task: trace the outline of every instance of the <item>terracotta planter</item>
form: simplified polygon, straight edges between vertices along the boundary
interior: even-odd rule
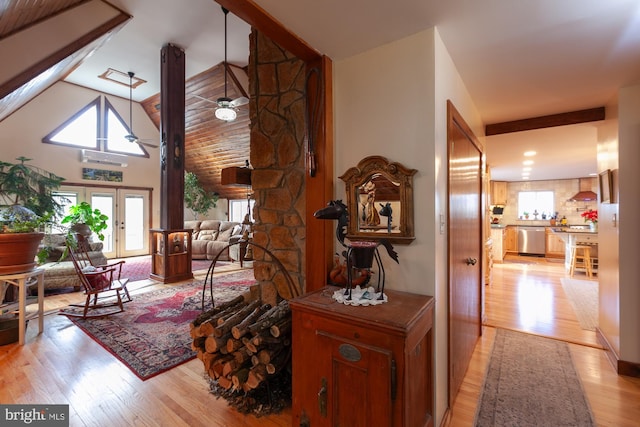
[[[29,271],[33,269],[37,264],[35,258],[39,248],[40,243],[44,237],[44,233],[36,232],[31,233],[0,233],[0,274],[11,274]]]

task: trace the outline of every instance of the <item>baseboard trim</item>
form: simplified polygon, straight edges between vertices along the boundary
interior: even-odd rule
[[[619,356],[615,351],[605,336],[599,328],[596,328],[596,332],[597,340],[601,343],[610,362],[618,374],[621,375],[640,378],[640,363],[630,362],[621,360]]]

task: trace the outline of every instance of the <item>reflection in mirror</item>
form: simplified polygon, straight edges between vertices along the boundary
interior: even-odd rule
[[[409,244],[414,239],[413,222],[413,200],[412,196],[413,176],[417,171],[413,169],[408,169],[398,163],[390,163],[386,158],[379,156],[371,156],[361,160],[357,167],[350,168],[345,174],[340,177],[346,184],[347,203],[349,215],[348,236],[360,239],[376,239],[385,238],[394,243],[402,243]]]
[[[367,182],[357,188],[358,208],[358,230],[365,231],[395,233],[400,233],[399,220],[401,216],[400,191],[400,183],[392,181],[379,173],[375,173]]]

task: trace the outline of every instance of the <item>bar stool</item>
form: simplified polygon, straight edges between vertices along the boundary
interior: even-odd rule
[[[592,278],[592,266],[590,254],[590,246],[586,245],[573,245],[571,248],[571,256],[570,277],[573,277],[576,268],[583,268],[589,278]]]

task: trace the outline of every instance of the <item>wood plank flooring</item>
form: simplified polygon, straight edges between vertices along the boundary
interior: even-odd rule
[[[575,367],[581,380],[598,426],[625,427],[637,426],[640,418],[640,379],[621,376],[617,374],[597,342],[594,332],[582,330],[560,284],[560,278],[567,277],[562,264],[541,259],[510,257],[507,262],[494,265],[492,285],[485,286],[485,325],[459,393],[445,423],[450,427],[472,426],[484,378],[495,336],[496,327],[521,331],[568,342]],[[587,279],[583,276],[577,275],[573,278]]]
[[[291,425],[291,412],[287,409],[281,414],[259,418],[239,414],[227,406],[226,402],[210,394],[200,361],[196,359],[144,382],[139,379],[98,344],[71,323],[66,317],[53,314],[45,316],[45,332],[40,337],[36,335],[37,327],[29,326],[26,346],[15,344],[0,346],[0,403],[61,403],[70,405],[70,426],[179,426],[248,427],[261,426],[274,427]],[[640,415],[640,379],[618,376],[597,344],[594,333],[581,329],[562,290],[560,279],[564,274],[562,264],[539,262],[525,264],[507,263],[495,265],[492,285],[486,287],[486,324],[483,335],[477,345],[459,394],[446,421],[449,426],[472,426],[481,387],[497,327],[519,330],[582,344],[570,344],[571,353],[599,426],[636,426]],[[77,294],[65,294],[47,298],[48,307],[64,306],[82,296]],[[140,293],[150,283],[137,283]],[[171,285],[151,285],[148,289]]]

